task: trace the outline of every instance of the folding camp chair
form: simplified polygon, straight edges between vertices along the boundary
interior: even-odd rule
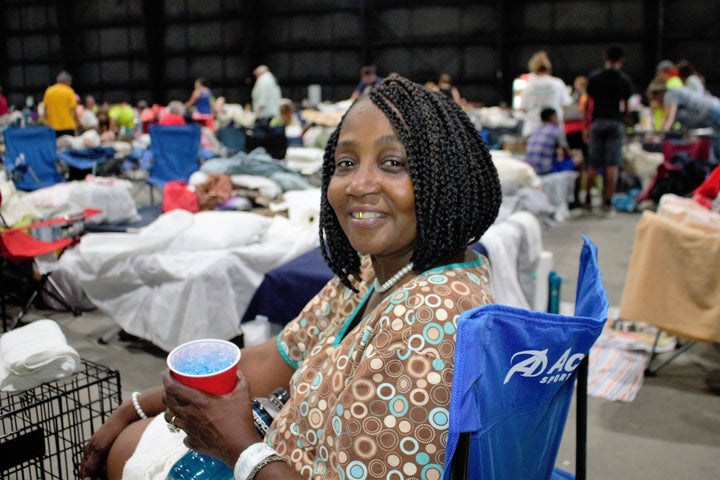
[[[149,175],[146,181],[150,186],[150,201],[154,204],[153,193],[154,187],[162,190],[167,182],[174,181],[188,182],[190,175],[198,170],[200,166],[199,153],[200,149],[201,127],[197,124],[189,124],[185,125],[151,125],[149,129],[152,157],[152,162],[149,168]]]
[[[712,169],[712,152],[713,138],[708,136],[699,136],[688,140],[683,139],[665,138],[662,142],[663,163],[658,166],[656,175],[641,193],[635,199],[636,204],[646,200],[652,200],[658,203],[661,196],[666,193],[673,193],[683,196],[688,195],[701,184]]]
[[[244,129],[233,127],[235,126],[227,126],[218,129],[215,133],[217,138],[226,149],[227,156],[231,157],[240,152],[244,152],[246,149],[246,135]]]
[[[105,166],[117,163],[108,161],[114,158],[115,150],[110,147],[92,147],[94,148],[74,149],[59,150],[57,154],[58,160],[70,169],[69,178],[84,178],[88,171],[94,176],[99,173],[108,176],[107,170],[113,170]]]
[[[17,189],[26,191],[30,191],[64,182],[65,178],[59,173],[55,131],[51,127],[37,126],[24,128],[16,127],[9,127],[3,130],[4,141],[6,150],[3,156],[3,161]]]
[[[573,478],[572,474],[556,469],[554,465],[571,401],[578,368],[601,332],[607,317],[608,304],[602,284],[596,258],[596,247],[585,237],[581,254],[574,316],[532,311],[496,304],[481,306],[462,315],[458,323],[454,376],[450,404],[448,441],[445,462],[445,479],[528,479]],[[577,450],[584,455],[584,444]],[[578,468],[577,477],[582,477]]]
[[[14,328],[23,318],[39,294],[45,293],[57,301],[76,316],[81,315],[81,309],[68,303],[59,292],[49,273],[37,273],[34,267],[36,257],[55,252],[59,252],[76,242],[82,232],[81,221],[99,211],[89,209],[72,218],[56,218],[30,224],[22,227],[10,228],[0,213],[0,220],[4,228],[0,232],[0,306],[4,331]],[[20,310],[12,319],[8,313],[8,306],[11,302],[20,305]],[[45,239],[37,239],[32,233]],[[3,199],[0,193],[0,205]]]

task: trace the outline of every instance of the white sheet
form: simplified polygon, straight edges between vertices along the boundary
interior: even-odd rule
[[[137,234],[86,234],[77,248],[66,251],[58,265],[58,270],[79,281],[90,300],[127,332],[145,339],[168,351],[186,341],[208,337],[230,339],[240,334],[239,322],[264,274],[318,245],[318,222],[294,222],[282,216],[266,217],[246,212],[207,212],[215,217],[210,223],[203,216],[178,210],[161,215],[158,220]],[[251,228],[246,216],[251,216],[260,227],[255,232],[262,231],[257,242],[254,235],[245,235],[244,242],[238,240],[241,226]],[[314,196],[306,196],[307,205],[293,201],[293,207],[304,210],[316,204]],[[208,237],[208,248],[198,249],[198,234]]]

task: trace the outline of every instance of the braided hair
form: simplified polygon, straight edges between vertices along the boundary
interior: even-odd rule
[[[369,91],[368,97],[385,115],[399,136],[406,150],[416,203],[417,232],[416,245],[411,258],[415,270],[420,271],[447,263],[459,252],[479,239],[496,218],[502,198],[498,175],[487,147],[467,115],[456,103],[438,92],[434,92],[399,75],[392,75]],[[328,187],[335,170],[334,156],[344,116],[337,128],[330,136],[325,151],[322,170],[320,225],[320,242],[323,255],[330,268],[347,287],[354,289],[349,276],[359,279],[360,259],[341,227],[327,197]]]

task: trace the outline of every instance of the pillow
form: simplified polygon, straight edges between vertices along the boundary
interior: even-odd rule
[[[236,248],[260,242],[272,222],[271,218],[248,212],[212,211],[205,211],[194,214],[192,225],[175,238],[169,247],[170,250],[195,251]]]

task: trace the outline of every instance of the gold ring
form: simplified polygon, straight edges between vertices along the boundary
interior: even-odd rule
[[[172,433],[176,433],[180,432],[181,429],[175,425],[175,421],[177,417],[177,415],[175,415],[171,418],[170,422],[167,422],[167,426],[168,430]]]

